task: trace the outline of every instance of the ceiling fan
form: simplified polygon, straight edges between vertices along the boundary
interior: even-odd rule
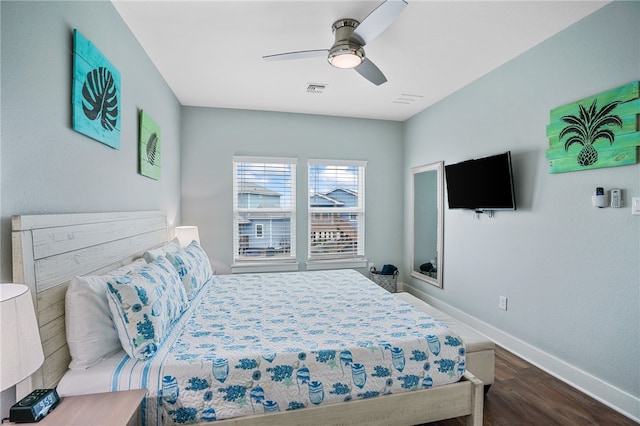
[[[331,49],[323,49],[298,51],[262,56],[267,61],[288,60],[315,57],[327,55],[328,62],[333,66],[339,68],[353,68],[361,75],[375,85],[381,85],[387,81],[386,77],[374,63],[365,56],[364,46],[380,34],[397,18],[407,5],[406,0],[386,0],[375,9],[361,22],[349,18],[341,19],[333,23],[332,30],[335,36],[335,41]]]

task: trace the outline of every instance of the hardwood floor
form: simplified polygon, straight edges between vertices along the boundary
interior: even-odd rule
[[[485,396],[484,407],[484,426],[524,426],[528,425],[545,426],[559,425],[563,426],[584,425],[629,426],[638,424],[608,407],[528,363],[500,347],[496,346],[496,365],[495,382]],[[422,426],[457,426],[465,424],[464,419],[453,419],[444,421],[429,423]]]

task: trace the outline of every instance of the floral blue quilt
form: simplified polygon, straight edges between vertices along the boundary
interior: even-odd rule
[[[462,377],[465,367],[465,348],[461,338],[442,324],[395,297],[355,270],[229,275],[217,275],[199,292],[188,309],[170,331],[164,344],[150,361],[138,361],[125,356],[112,378],[112,390],[147,388],[148,393],[143,405],[143,421],[148,426],[213,421],[233,417],[297,409],[425,388],[456,382]]]

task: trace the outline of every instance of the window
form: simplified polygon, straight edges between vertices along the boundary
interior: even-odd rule
[[[295,261],[295,202],[296,160],[283,158],[245,157],[234,157],[233,164],[234,264],[242,263]]]
[[[309,247],[308,256],[310,261],[364,259],[365,211],[365,193],[364,182],[366,162],[359,161],[309,160],[309,219]]]

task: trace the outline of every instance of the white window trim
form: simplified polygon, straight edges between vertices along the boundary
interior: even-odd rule
[[[319,159],[309,159],[308,162],[309,165],[326,165],[343,166],[347,166],[366,167],[369,161],[363,160],[347,160],[331,159],[327,160]]]
[[[233,162],[256,163],[266,163],[264,164],[273,163],[286,163],[297,164],[297,158],[287,157],[271,157],[249,156],[233,156]]]
[[[257,262],[237,264],[231,265],[232,274],[247,273],[270,272],[294,272],[299,270],[299,265],[296,261],[288,262],[281,262]]]
[[[231,266],[232,273],[259,272],[296,271],[300,268],[296,260],[296,222],[297,196],[296,192],[297,172],[297,159],[289,157],[271,157],[249,156],[233,156],[232,162],[233,174],[233,197],[236,197],[236,190],[235,186],[237,181],[236,168],[236,163],[290,164],[293,165],[296,171],[293,177],[291,191],[294,202],[291,203],[291,209],[269,209],[270,212],[290,212],[290,239],[292,256],[288,258],[268,259],[263,258],[254,260],[237,260],[236,255],[239,248],[237,235],[235,228],[233,232],[234,239],[233,244],[233,263]],[[255,211],[254,209],[240,208],[236,208],[235,199],[232,203],[232,207],[234,214]],[[236,227],[235,217],[234,219],[234,228]]]
[[[366,160],[347,160],[331,159],[327,160],[319,159],[309,159],[307,167],[307,180],[312,165],[361,167],[365,170],[360,178],[359,185],[358,207],[341,209],[341,212],[350,213],[354,213],[362,217],[358,222],[358,234],[359,250],[362,250],[361,254],[348,258],[327,258],[311,257],[311,243],[310,239],[311,227],[311,217],[312,213],[336,213],[336,209],[317,207],[312,209],[310,206],[310,199],[307,195],[307,270],[353,268],[366,268],[368,263],[366,259],[365,246],[365,232],[363,228],[365,224],[366,211],[365,206],[365,181],[366,167],[368,163]],[[311,182],[307,181],[307,193]]]
[[[368,260],[363,258],[364,259],[328,260],[308,260],[306,264],[306,269],[309,270],[340,269],[366,268],[368,264]]]

